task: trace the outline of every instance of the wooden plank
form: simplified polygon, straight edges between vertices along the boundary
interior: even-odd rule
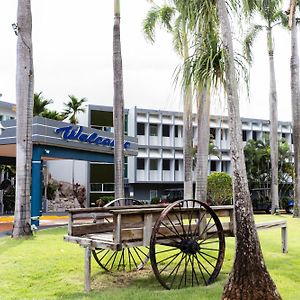
[[[287,227],[282,227],[281,230],[282,247],[282,252],[284,253],[288,253],[288,245],[287,238],[288,240],[287,233]]]
[[[84,274],[85,282],[84,284],[85,288],[85,292],[90,292],[91,288],[91,250],[89,247],[85,247],[85,251],[84,268]]]
[[[263,230],[267,229],[276,228],[287,227],[287,224],[285,220],[273,220],[275,221],[271,221],[258,223],[256,225],[257,230]]]
[[[88,238],[86,238],[71,236],[65,235],[64,237],[64,241],[75,243],[80,245],[84,247],[87,247],[91,245],[92,240]]]
[[[148,246],[150,245],[150,241],[152,233],[153,225],[153,215],[151,214],[146,214],[144,217],[143,237],[143,244],[144,246]]]
[[[72,235],[75,236],[82,236],[90,233],[94,233],[111,232],[113,231],[114,225],[111,223],[94,223],[90,224],[76,225],[72,226]]]
[[[116,215],[114,215],[114,229],[113,236],[115,245],[116,244],[121,244],[122,242],[121,232],[122,228],[121,225],[122,219],[122,215],[120,214]]]

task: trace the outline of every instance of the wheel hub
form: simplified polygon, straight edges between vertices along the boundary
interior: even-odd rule
[[[187,240],[182,240],[179,246],[179,249],[183,252],[187,254],[193,255],[197,253],[200,249],[200,247],[196,240],[190,239]]]

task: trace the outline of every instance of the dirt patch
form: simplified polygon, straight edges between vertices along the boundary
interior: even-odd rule
[[[145,267],[144,269],[138,271],[126,272],[114,272],[108,273],[108,272],[104,274],[102,272],[96,274],[92,276],[92,283],[93,289],[99,290],[109,288],[122,288],[130,286],[134,281],[143,279],[147,279],[153,275],[153,272],[150,266],[149,267]]]

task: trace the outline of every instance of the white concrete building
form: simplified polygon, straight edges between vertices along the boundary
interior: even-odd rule
[[[138,138],[138,156],[125,159],[125,163],[126,191],[127,195],[142,200],[150,200],[154,197],[160,196],[164,189],[183,187],[183,121],[181,112],[166,111],[145,109],[135,107],[125,110],[125,133],[130,136]],[[74,161],[48,161],[48,169],[54,178],[72,183],[74,173],[74,181],[86,186],[88,202],[90,206],[94,206],[97,199],[106,195],[114,195],[114,173],[112,164]],[[210,133],[213,141],[220,153],[219,157],[215,156],[209,156],[208,163],[208,172],[221,171],[231,173],[230,152],[230,144],[228,118],[223,116],[211,116],[210,123]],[[86,105],[86,112],[79,117],[80,124],[92,128],[113,132],[113,122],[112,107],[93,105]],[[269,120],[249,119],[242,118],[242,136],[245,143],[250,139],[262,139],[264,135],[269,133]],[[292,148],[292,127],[290,122],[279,122],[278,131],[279,137],[285,138]],[[14,118],[14,105],[0,101],[0,114],[5,118]],[[197,135],[196,116],[194,116],[193,126],[194,136],[193,145],[197,145]]]

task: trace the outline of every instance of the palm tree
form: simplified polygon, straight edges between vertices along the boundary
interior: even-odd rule
[[[242,296],[243,300],[274,299],[281,299],[276,287],[267,270],[264,261],[254,221],[253,213],[247,179],[245,160],[243,150],[241,123],[239,108],[239,102],[235,69],[234,64],[233,41],[229,18],[225,0],[217,0],[216,3],[220,25],[221,34],[224,50],[224,65],[226,77],[225,78],[230,130],[230,136],[231,156],[234,184],[234,203],[236,227],[236,253],[233,267],[223,291],[222,299],[238,299]],[[250,0],[247,3],[248,7],[253,4]]]
[[[113,38],[113,64],[114,86],[113,114],[114,136],[115,141],[114,150],[114,170],[115,192],[115,198],[125,198],[124,185],[124,104],[123,81],[122,54],[121,53],[120,26],[120,0],[114,0],[114,15]]]
[[[299,69],[298,43],[297,32],[297,24],[295,15],[296,11],[296,4],[298,4],[296,0],[291,0],[289,8],[289,26],[291,30],[291,60],[290,64],[291,72],[291,98],[292,106],[293,128],[293,134],[294,156],[294,174],[295,172],[294,181],[294,210],[293,217],[300,217],[300,162],[299,158],[300,154],[300,102]]]
[[[183,60],[182,74],[183,74],[182,86],[184,107],[183,118],[183,131],[184,145],[183,149],[184,155],[184,199],[193,199],[193,178],[192,174],[193,156],[193,139],[192,116],[192,101],[193,97],[191,75],[191,69],[189,61],[189,52],[190,42],[188,34],[188,15],[184,8],[184,3],[181,1],[172,1],[174,6],[165,5],[161,7],[156,5],[151,8],[144,21],[144,31],[146,38],[153,42],[155,41],[154,35],[155,27],[160,24],[169,32],[172,34],[174,47],[176,51],[181,57]]]
[[[42,113],[41,115],[42,117],[54,120],[61,121],[65,118],[65,116],[59,112],[58,112],[55,110],[51,110],[45,109]]]
[[[17,19],[16,32],[18,36],[17,41],[17,67],[16,82],[17,122],[16,127],[17,129],[16,136],[16,196],[13,231],[11,237],[16,238],[32,235],[31,226],[30,196],[31,188],[31,172],[32,150],[32,129],[33,107],[34,81],[34,75],[32,49],[32,25],[31,4],[31,0],[18,0]]]
[[[271,183],[272,213],[279,212],[278,187],[278,123],[277,100],[276,78],[275,76],[274,55],[273,28],[277,25],[281,23],[283,18],[286,18],[281,9],[281,4],[282,0],[256,0],[256,4],[255,9],[261,17],[265,24],[263,25],[257,24],[253,24],[250,29],[245,41],[245,52],[250,61],[251,59],[251,54],[250,52],[252,44],[255,38],[260,31],[265,30],[266,34],[267,48],[269,60],[269,72],[270,76],[269,95],[270,126],[271,161],[271,169],[272,179]]]
[[[70,123],[72,124],[76,124],[78,123],[78,119],[77,117],[78,113],[83,112],[81,113],[85,112],[85,107],[83,106],[86,101],[87,103],[87,98],[81,98],[80,100],[73,95],[68,95],[69,99],[70,98],[69,102],[65,103],[64,102],[65,109],[63,113],[62,114],[62,119],[69,119]],[[74,176],[75,162],[73,159],[72,164],[72,181],[73,193],[75,188]]]
[[[64,119],[69,119],[69,120],[71,124],[76,124],[78,123],[78,119],[77,117],[78,113],[83,112],[85,112],[84,103],[88,101],[87,100],[86,98],[81,98],[80,100],[73,95],[68,95],[69,99],[70,98],[69,102],[65,103],[64,104],[65,108],[63,113],[64,117]]]
[[[44,98],[42,95],[42,92],[38,92],[40,93],[34,93],[34,101],[33,112],[33,116],[36,116],[41,115],[45,112],[46,108],[49,104],[53,103],[53,100],[49,99],[49,100]]]

